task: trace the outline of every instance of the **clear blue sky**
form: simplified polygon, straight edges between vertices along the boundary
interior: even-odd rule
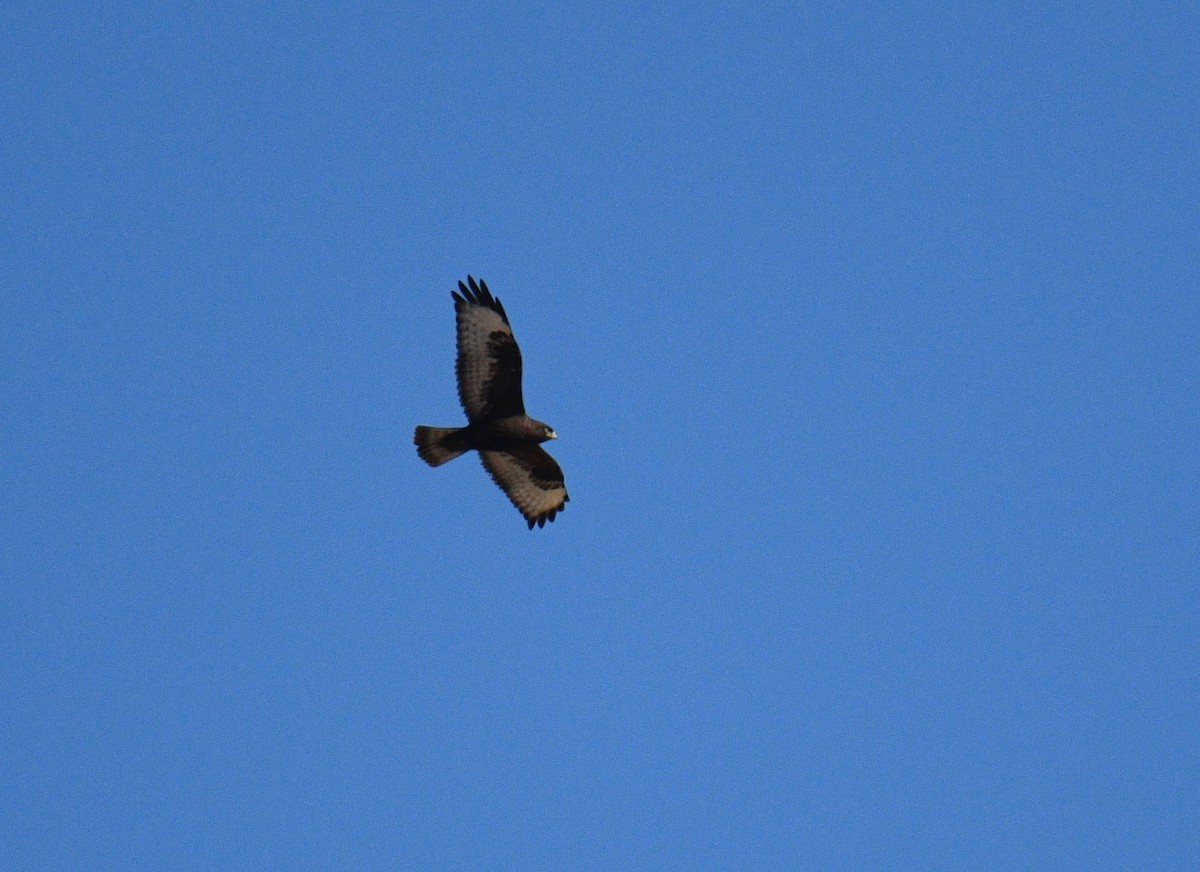
[[[598,8],[540,4],[197,5],[16,3],[0,12],[0,494],[0,867],[6,870],[319,869],[1200,869],[1200,15],[1187,4],[631,4]],[[530,532],[472,455],[433,471],[412,450],[414,424],[457,424],[451,289],[472,272],[505,302],[524,352],[528,410],[554,426],[572,500],[555,524]]]

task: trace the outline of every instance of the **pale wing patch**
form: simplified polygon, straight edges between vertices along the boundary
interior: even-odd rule
[[[510,452],[480,450],[482,462],[494,480],[524,516],[531,529],[535,524],[542,526],[548,521],[553,521],[557,513],[562,510],[569,499],[565,486],[561,469],[551,456],[537,445],[517,448]]]

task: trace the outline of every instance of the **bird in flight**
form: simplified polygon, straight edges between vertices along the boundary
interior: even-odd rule
[[[456,306],[457,348],[456,372],[459,398],[468,420],[467,426],[456,428],[417,426],[413,437],[419,456],[434,468],[468,451],[477,450],[487,471],[524,517],[530,529],[554,520],[569,499],[560,466],[539,444],[558,437],[551,427],[526,415],[522,391],[522,363],[520,351],[501,301],[491,295],[486,283],[468,276],[467,284],[459,281],[459,292],[451,292]]]

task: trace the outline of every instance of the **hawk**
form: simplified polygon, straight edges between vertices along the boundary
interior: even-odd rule
[[[487,471],[524,517],[530,529],[554,520],[569,499],[560,466],[539,444],[558,436],[550,426],[526,416],[522,392],[522,357],[502,303],[491,294],[485,282],[468,276],[467,284],[458,282],[459,292],[451,292],[455,303],[457,331],[456,373],[459,398],[469,424],[460,428],[416,427],[413,440],[420,458],[434,468],[468,451],[477,450]]]

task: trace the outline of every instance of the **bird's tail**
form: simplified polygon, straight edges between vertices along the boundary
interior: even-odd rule
[[[436,467],[449,461],[464,453],[468,448],[464,435],[465,428],[441,428],[422,426],[417,426],[414,435],[414,443],[421,458],[431,466]]]

